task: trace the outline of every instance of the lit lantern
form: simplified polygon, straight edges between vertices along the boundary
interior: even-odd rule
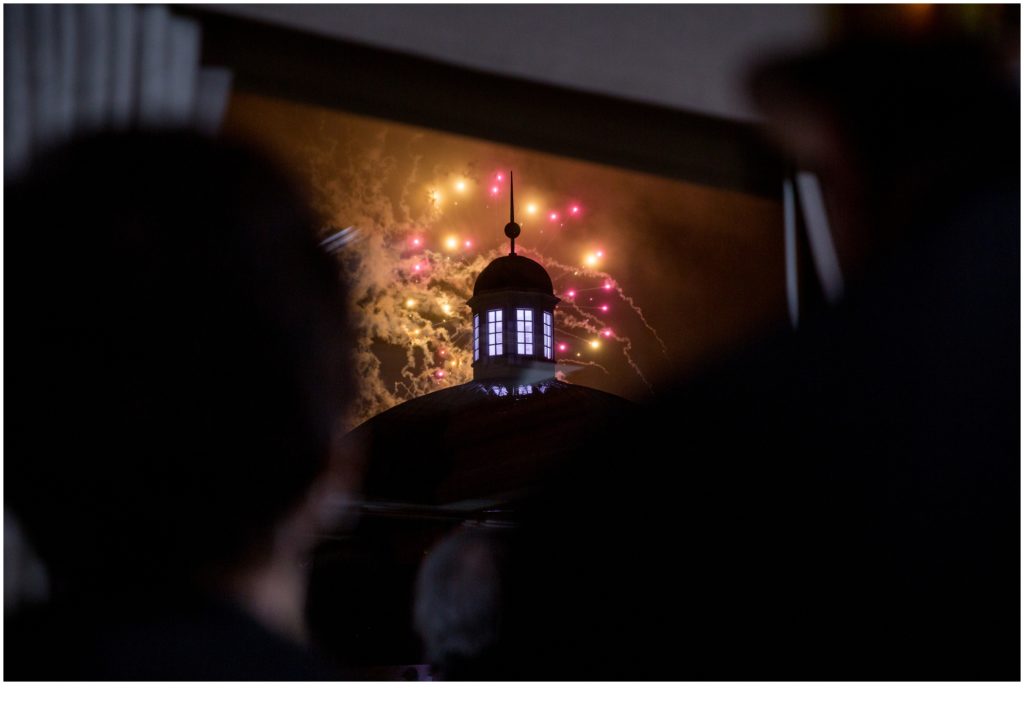
[[[550,276],[538,262],[515,253],[515,242],[521,230],[514,217],[514,185],[510,174],[510,219],[504,230],[511,243],[509,255],[496,258],[480,273],[474,286],[473,296],[468,303],[473,312],[473,357],[474,379],[515,379],[519,381],[531,382],[553,378],[555,366],[553,334],[554,326],[554,310],[559,300],[554,294]]]

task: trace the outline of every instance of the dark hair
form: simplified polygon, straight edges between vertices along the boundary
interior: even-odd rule
[[[925,177],[958,189],[989,174],[1016,177],[1019,173],[1019,92],[990,49],[974,43],[944,39],[911,41],[878,39],[853,41],[764,63],[749,77],[753,98],[763,107],[794,101],[805,112],[810,106],[827,114],[841,130],[877,188],[888,186],[891,173],[911,165],[919,178]]]
[[[294,185],[269,161],[245,149],[182,133],[99,135],[67,147],[40,162],[26,180],[7,188],[7,255],[22,275],[8,302],[8,366],[22,379],[7,419],[8,443],[20,458],[7,464],[7,498],[59,583],[129,583],[145,577],[166,581],[191,577],[212,566],[230,566],[249,554],[327,466],[332,435],[350,393],[348,324],[344,287],[332,262],[316,245],[311,215]]]

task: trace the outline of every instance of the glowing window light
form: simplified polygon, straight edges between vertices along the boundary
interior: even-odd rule
[[[479,314],[474,314],[473,319],[473,358],[474,362],[479,360],[480,350],[480,327]]]
[[[552,325],[552,313],[545,311],[542,316],[543,328],[543,345],[544,357],[547,359],[553,359],[552,344],[553,340]]]
[[[502,354],[504,350],[503,337],[503,309],[488,310],[488,355],[493,356],[497,356]]]
[[[534,345],[533,310],[528,308],[516,308],[516,329],[517,353],[520,355],[533,355],[534,351]]]

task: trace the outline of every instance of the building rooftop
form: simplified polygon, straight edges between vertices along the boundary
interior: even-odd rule
[[[553,379],[524,385],[473,381],[409,400],[365,422],[350,434],[350,439],[358,442],[367,454],[365,494],[366,499],[421,504],[444,505],[470,499],[507,503],[573,458],[620,418],[632,413],[634,405],[623,398],[598,390]]]
[[[480,273],[475,283],[473,292],[474,296],[489,292],[506,290],[531,291],[553,294],[553,286],[550,276],[540,264],[529,258],[514,253],[494,260]]]

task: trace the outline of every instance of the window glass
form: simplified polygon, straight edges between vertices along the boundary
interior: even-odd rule
[[[479,360],[480,341],[479,336],[479,315],[474,313],[473,320],[473,360],[475,361]]]
[[[533,310],[528,308],[518,308],[516,311],[516,331],[517,353],[520,355],[533,355],[534,347]]]
[[[552,313],[544,311],[543,314],[543,343],[544,357],[547,359],[552,359],[553,355],[553,348],[552,341],[553,337],[552,328]]]
[[[504,351],[503,334],[503,310],[498,309],[488,311],[488,355],[493,356],[501,355]]]

